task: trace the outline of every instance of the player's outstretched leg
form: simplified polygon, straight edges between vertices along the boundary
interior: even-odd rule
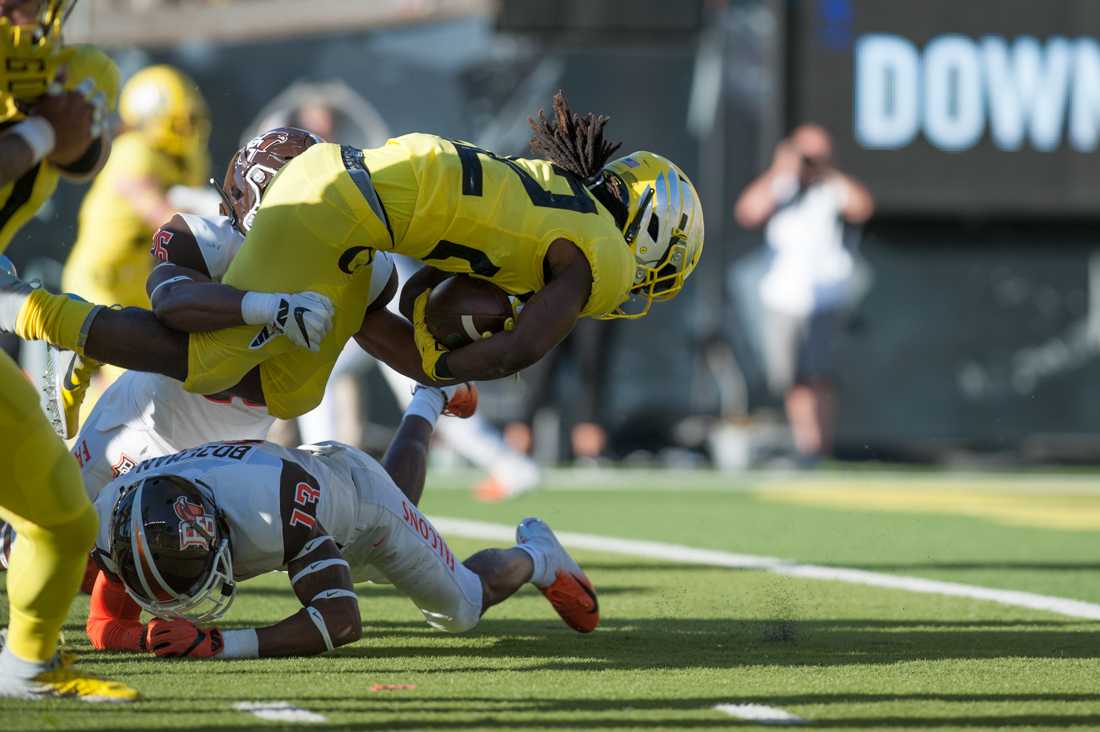
[[[598,600],[592,583],[560,543],[545,522],[535,518],[527,518],[516,529],[517,545],[510,549],[487,549],[475,553],[462,564],[480,578],[483,590],[482,614],[490,607],[504,601],[529,581],[541,590],[567,625],[579,632],[588,633],[597,627],[599,620]]]
[[[24,340],[39,340],[121,368],[162,374],[180,381],[186,380],[188,368],[188,335],[163,326],[151,311],[139,308],[112,309],[63,294],[53,294],[29,284],[7,273],[0,272],[0,332],[12,333]]]
[[[595,629],[599,621],[599,606],[594,586],[576,562],[563,547],[548,525],[538,518],[527,518],[520,523],[516,530],[517,548],[528,551],[534,564],[531,581],[549,601],[564,621],[577,632],[588,633]]]

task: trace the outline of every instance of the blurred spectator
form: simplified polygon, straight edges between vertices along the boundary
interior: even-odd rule
[[[836,406],[833,385],[833,344],[845,310],[855,297],[856,271],[854,257],[846,243],[846,225],[861,225],[872,215],[874,204],[871,194],[860,182],[834,168],[830,135],[822,128],[811,124],[800,126],[776,147],[771,167],[744,189],[735,207],[736,222],[752,230],[762,226],[770,264],[758,285],[764,309],[762,328],[763,353],[769,388],[777,395],[782,395],[797,450],[803,459],[812,461],[831,452]]]

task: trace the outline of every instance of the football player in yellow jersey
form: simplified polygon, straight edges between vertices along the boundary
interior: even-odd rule
[[[64,268],[62,283],[63,289],[93,302],[148,308],[150,303],[143,286],[153,264],[148,254],[152,234],[177,211],[169,204],[168,191],[175,186],[204,186],[209,176],[208,140],[211,128],[206,104],[194,83],[174,68],[162,65],[145,68],[126,81],[120,96],[119,111],[124,131],[114,139],[111,157],[90,188],[81,205],[77,239]]]
[[[159,323],[135,311],[97,310],[9,282],[0,289],[0,329],[86,350],[93,357],[133,369],[155,371],[183,380],[188,391],[206,394],[230,390],[254,401],[261,398],[275,416],[292,418],[320,402],[329,371],[345,340],[353,334],[365,346],[376,336],[363,329],[362,280],[376,250],[395,251],[431,264],[403,292],[404,311],[414,319],[388,325],[391,345],[402,330],[416,340],[416,363],[409,363],[406,350],[383,348],[380,358],[415,379],[440,381],[488,379],[511,374],[537,360],[566,335],[579,317],[641,317],[654,301],[674,297],[698,262],[703,244],[703,218],[698,196],[685,174],[665,157],[641,151],[608,163],[617,146],[603,140],[605,117],[576,115],[559,93],[552,121],[539,116],[531,146],[551,159],[505,159],[466,144],[426,134],[404,135],[377,149],[363,150],[332,144],[315,144],[281,169],[270,182],[250,224],[247,237],[222,282],[243,291],[317,292],[331,300],[335,313],[331,333],[319,352],[297,349],[285,338],[262,338],[254,326],[240,326],[178,338],[157,331]],[[451,271],[484,277],[527,301],[513,329],[448,353],[428,334],[423,317],[429,288]],[[253,378],[251,391],[245,390],[244,377]]]
[[[80,206],[78,234],[62,274],[63,289],[91,302],[149,308],[144,284],[152,267],[148,243],[159,226],[177,212],[168,199],[170,190],[176,186],[193,188],[205,184],[209,176],[208,142],[211,126],[207,106],[194,82],[171,66],[157,65],[140,70],[126,82],[119,98],[119,112],[124,131],[113,140],[111,155]],[[96,398],[122,371],[111,365],[101,371],[97,363],[81,359],[71,366],[73,354],[52,351],[48,387],[53,391],[48,410],[57,430],[65,439],[76,436],[82,404],[86,415],[96,400],[83,395],[95,375]]]
[[[74,695],[86,701],[131,701],[138,696],[131,688],[78,672],[69,656],[58,654],[59,632],[83,575],[88,552],[96,537],[97,518],[82,486],[79,470],[41,411],[37,394],[11,359],[0,354],[0,518],[13,525],[26,546],[12,548],[7,581],[11,615],[0,660],[0,697],[37,698]],[[59,0],[0,0],[0,251],[52,193],[60,175],[83,179],[101,166],[109,145],[102,133],[102,121],[117,97],[118,71],[104,54],[89,47],[61,48],[61,23],[70,4]]]

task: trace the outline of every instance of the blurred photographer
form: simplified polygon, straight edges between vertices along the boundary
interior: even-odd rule
[[[836,408],[833,386],[833,343],[846,308],[852,304],[856,287],[855,258],[846,243],[847,234],[870,218],[875,207],[871,194],[860,182],[833,167],[831,138],[823,128],[807,123],[777,145],[771,166],[742,192],[734,211],[737,224],[749,229],[763,228],[770,263],[758,286],[765,313],[762,325],[763,353],[769,388],[783,398],[799,456],[810,462],[830,453]]]

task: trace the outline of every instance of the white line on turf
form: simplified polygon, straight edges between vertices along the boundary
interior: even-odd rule
[[[284,701],[265,701],[263,702],[239,702],[234,705],[235,710],[248,712],[261,719],[278,722],[319,723],[326,722],[326,717],[320,714],[296,707]]]
[[[666,543],[623,539],[583,533],[555,532],[561,542],[567,547],[676,562],[741,569],[756,569],[781,575],[878,587],[912,592],[983,600],[1009,606],[1045,611],[1069,617],[1100,620],[1100,604],[1021,591],[1003,590],[908,576],[887,574],[862,570],[806,564],[766,556],[739,554]],[[501,541],[514,541],[514,528],[500,524],[453,518],[432,518],[435,527],[446,535]]]
[[[782,709],[758,704],[718,704],[714,709],[734,717],[757,722],[767,725],[796,725],[806,723],[804,719]]]

